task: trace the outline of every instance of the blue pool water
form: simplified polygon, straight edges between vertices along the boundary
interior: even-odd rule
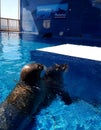
[[[74,87],[76,93],[82,94],[80,95],[75,95],[79,97],[79,100],[76,101],[70,105],[69,106],[65,105],[63,101],[58,96],[46,109],[42,109],[40,113],[36,117],[36,127],[34,122],[33,120],[31,126],[28,127],[28,130],[101,130],[101,106],[96,104],[92,104],[86,99],[88,98],[84,96],[80,100],[80,96],[83,95],[83,92],[87,92],[86,90],[88,86],[87,85],[85,86],[86,88],[82,90],[81,83],[81,81],[84,86],[84,83],[91,85],[92,85],[92,89],[95,86],[91,84],[88,81],[85,77],[85,75],[82,76],[82,78],[78,76],[74,78],[70,71],[66,74],[69,80],[68,82],[68,86],[70,86],[70,82],[72,83],[71,88]],[[31,56],[31,51],[40,48],[55,45],[57,44],[50,44],[43,42],[41,43],[37,41],[25,40],[21,40],[18,34],[10,34],[2,33],[0,37],[0,103],[5,100],[6,97],[14,87],[19,79],[20,69],[21,71],[22,66],[28,63],[33,61],[38,62],[43,62],[47,65],[52,64],[52,60],[48,61],[48,62],[41,59],[39,58],[41,57],[35,56],[33,59]],[[97,77],[96,75],[97,78],[94,77],[97,72],[93,72],[93,80],[88,74],[87,77],[88,78],[93,81],[93,84],[97,81],[96,86],[99,86],[99,80],[96,79],[101,77]],[[74,71],[75,73],[78,69],[79,68],[76,69],[77,66],[70,64],[71,68],[75,70]],[[97,94],[98,94],[98,98],[101,99],[100,90],[101,89],[98,89]],[[71,91],[72,89],[68,90],[72,96],[73,95]],[[77,91],[76,85],[78,84],[79,89]],[[82,80],[78,82],[78,77]],[[91,93],[95,93],[92,90]],[[35,53],[39,55],[36,51]],[[73,64],[76,63],[75,60]],[[90,100],[89,96],[87,95],[89,99]],[[58,60],[58,55],[57,58]]]
[[[18,80],[19,80],[19,75],[20,71],[23,66],[24,65],[30,62],[30,50],[34,50],[38,48],[53,46],[50,44],[46,43],[42,42],[42,43],[35,41],[34,42],[30,40],[24,40],[20,39],[20,38],[19,34],[9,33],[1,33],[0,40],[0,86],[0,102],[2,102],[13,88]]]

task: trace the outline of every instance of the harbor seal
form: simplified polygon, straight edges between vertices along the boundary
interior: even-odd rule
[[[40,75],[42,70],[43,70],[44,66],[41,64],[36,63],[32,63],[27,65],[26,65],[22,68],[20,76],[20,80],[19,82],[14,89],[7,98],[0,106],[0,130],[22,130],[24,129],[24,125],[30,120],[31,113],[35,113],[37,110],[37,109],[43,98],[41,97],[43,97],[42,92],[43,94],[44,90],[42,90],[40,85],[41,81]]]
[[[46,96],[43,103],[43,106],[46,106],[50,104],[52,100],[53,101],[56,97],[58,94],[65,103],[66,104],[68,105],[72,103],[72,99],[70,97],[68,92],[64,91],[63,87],[64,85],[63,80],[63,76],[64,72],[68,69],[68,65],[66,64],[56,64],[48,68],[47,69],[43,77],[44,83],[46,85],[44,85],[46,89]]]
[[[64,72],[68,69],[68,65],[66,64],[57,64],[53,65],[49,67],[48,66],[45,70],[45,73],[43,74],[42,79],[41,86],[44,86],[41,88],[44,88],[43,97],[42,96],[43,100],[40,104],[37,110],[37,114],[39,114],[41,110],[47,108],[57,96],[58,95],[60,96],[63,101],[64,101],[66,105],[70,105],[72,102],[72,100],[70,96],[69,97],[69,93],[64,91],[63,86],[64,84],[63,83],[64,79],[63,81],[63,76]],[[35,120],[37,119],[33,118],[32,120],[26,128],[26,130],[30,129],[29,128],[31,129],[38,124],[35,124]],[[35,117],[35,115],[32,116]]]

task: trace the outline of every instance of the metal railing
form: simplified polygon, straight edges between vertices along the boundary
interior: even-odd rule
[[[15,32],[13,31],[17,32],[20,31],[20,20],[18,19],[2,18],[0,18],[0,31],[12,31]]]

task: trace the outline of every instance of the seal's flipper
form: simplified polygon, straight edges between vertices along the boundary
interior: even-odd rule
[[[58,90],[58,93],[57,93],[60,97],[61,95],[61,98],[65,103],[66,104],[68,105],[72,103],[72,100],[68,93],[69,92],[66,92],[62,90]]]

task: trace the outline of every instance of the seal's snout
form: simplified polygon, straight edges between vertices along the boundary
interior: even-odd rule
[[[65,72],[67,71],[69,67],[68,68],[68,64],[56,64],[55,63],[54,68],[58,73],[59,71],[62,72],[60,71]]]

